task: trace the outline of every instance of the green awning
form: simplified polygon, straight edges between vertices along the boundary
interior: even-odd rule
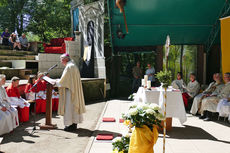
[[[162,45],[165,44],[166,35],[170,35],[171,40],[171,44],[183,44],[188,45],[205,44],[215,23],[219,16],[221,11],[225,4],[226,0],[126,0],[125,10],[128,26],[129,32],[130,33],[126,34],[123,15],[115,5],[115,0],[109,0],[109,10],[111,27],[113,48],[126,47],[133,47]],[[117,31],[120,25],[122,31],[125,35],[124,39],[119,39],[117,36]],[[219,39],[215,42],[219,43]]]

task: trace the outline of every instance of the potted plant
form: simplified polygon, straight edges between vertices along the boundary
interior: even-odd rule
[[[161,126],[161,121],[164,120],[164,116],[161,112],[161,108],[156,104],[132,103],[129,108],[129,109],[128,113],[122,115],[122,116],[125,121],[125,123],[132,127],[134,127],[130,140],[129,149],[128,153],[141,153],[139,152],[148,153],[153,153],[153,147],[156,142],[158,138],[158,133],[157,126]]]

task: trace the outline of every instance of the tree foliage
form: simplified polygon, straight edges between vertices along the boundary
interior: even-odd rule
[[[25,30],[30,31],[41,37],[43,41],[47,41],[51,38],[56,37],[66,37],[71,35],[71,28],[70,7],[70,1],[72,0],[65,0],[61,1],[55,0],[43,0],[43,2],[42,3],[38,3],[34,2],[31,10],[33,10],[29,13],[31,14],[31,20],[29,25],[27,29]]]
[[[183,78],[186,83],[189,79],[188,78],[190,73],[192,72],[196,73],[196,64],[197,46],[195,45],[184,45],[183,55],[181,56],[181,45],[171,45],[170,48],[169,56],[168,61],[168,67],[169,69],[172,73],[172,78],[175,79],[176,79],[177,72],[180,72],[180,58],[182,57],[182,62],[183,64],[182,71],[184,78]],[[166,67],[164,63],[164,68]]]
[[[71,35],[71,27],[70,8],[70,4],[71,0],[3,0],[0,4],[0,27],[1,29],[5,28],[9,28],[10,32],[17,30],[19,36],[23,32],[31,32],[39,36],[42,41],[47,41],[51,38],[56,37],[65,37]],[[28,24],[28,27],[23,25]]]
[[[25,13],[26,15],[29,10],[27,6],[30,2],[29,0],[2,0],[0,4],[0,12],[1,16],[0,17],[0,28],[7,28],[12,32],[14,32],[16,29],[19,34],[21,34],[23,31],[24,15]]]

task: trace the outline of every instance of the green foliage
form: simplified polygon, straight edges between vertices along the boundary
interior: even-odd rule
[[[147,64],[151,64],[154,68],[155,66],[155,62],[156,54],[154,52],[150,52],[138,53],[134,52],[136,53],[125,53],[121,54],[122,59],[121,66],[121,75],[126,76],[130,77],[128,78],[133,78],[132,72],[132,68],[135,66],[137,61],[140,61],[141,65],[141,68],[144,75],[147,68]]]
[[[38,41],[36,42],[40,41],[40,37],[39,36],[32,33],[33,32],[30,32],[26,33],[27,38],[29,42],[31,42]]]
[[[147,126],[152,130],[154,125],[156,125],[160,126],[162,120],[164,120],[164,118],[161,112],[161,108],[156,104],[145,104],[141,103],[137,104],[138,103],[134,103],[130,106],[129,111],[127,114],[122,114],[122,118],[125,120],[129,120],[130,121],[132,126],[138,127],[140,128],[144,126],[142,125],[146,125]]]
[[[170,50],[168,60],[168,70],[171,71],[173,80],[176,79],[177,72],[182,72],[184,77],[183,78],[184,81],[187,82],[189,81],[189,75],[191,72],[195,72],[196,74],[196,64],[197,46],[195,45],[184,45],[184,48],[182,52],[181,51],[181,45],[170,45]],[[182,57],[182,69],[180,69],[180,58]],[[165,62],[163,66],[165,70],[165,66],[166,68]],[[164,50],[163,50],[164,52],[166,51]],[[163,59],[165,60],[165,58]],[[182,56],[181,55],[182,53]]]
[[[168,88],[166,87],[170,86],[172,78],[172,76],[171,71],[161,71],[157,73],[156,76],[158,80],[162,83],[163,83],[163,88]]]
[[[104,3],[105,10],[104,25],[104,45],[107,46],[111,47],[111,43],[109,42],[111,42],[110,37],[111,36],[110,32],[109,19],[108,10],[108,6],[107,2],[109,1],[105,0]]]
[[[20,35],[23,31],[23,24],[25,21],[23,17],[23,15],[28,13],[29,11],[28,5],[32,2],[29,0],[2,0],[0,4],[0,15],[1,13],[0,20],[0,27],[1,29],[8,28],[10,32],[14,32],[15,30],[15,28]]]
[[[0,29],[9,28],[9,32],[15,32],[15,27],[20,36],[22,32],[31,32],[35,35],[39,36],[42,41],[49,41],[49,39],[56,37],[66,37],[71,35],[71,27],[70,8],[70,4],[71,0],[44,0],[40,1],[36,0],[4,0],[4,4],[2,1],[0,4]],[[27,28],[23,27],[23,24],[27,22],[23,17],[25,14],[30,15],[30,22]]]
[[[115,151],[117,150],[119,152],[128,153],[129,148],[130,138],[129,136],[123,136],[120,138],[116,138],[114,139],[112,144],[113,146],[113,150]]]
[[[32,0],[34,1],[33,5],[29,6],[34,10],[30,12],[31,16],[31,21],[26,31],[30,31],[37,35],[44,41],[48,41],[52,38],[59,37],[67,37],[71,35],[71,25],[70,8],[70,4],[71,0],[45,0],[41,3],[36,3],[36,0]]]

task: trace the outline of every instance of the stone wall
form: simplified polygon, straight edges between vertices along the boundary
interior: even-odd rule
[[[52,66],[56,64],[57,64],[59,65],[50,72],[50,77],[53,78],[60,78],[64,69],[64,67],[60,62],[60,55],[62,54],[53,54],[39,53],[38,56],[39,63],[38,66],[38,71],[43,72],[47,72],[48,69]]]
[[[95,78],[106,78],[105,58],[104,55],[104,2],[105,1],[101,0],[95,2],[84,5],[82,0],[73,0],[71,3],[71,15],[72,29],[73,27],[73,16],[72,11],[77,8],[79,8],[79,31],[81,32],[82,36],[82,40],[83,44],[82,48],[83,48],[88,45],[87,34],[88,33],[87,28],[89,22],[93,22],[94,24],[94,71],[95,75],[94,73]],[[82,54],[81,57],[82,59]]]

